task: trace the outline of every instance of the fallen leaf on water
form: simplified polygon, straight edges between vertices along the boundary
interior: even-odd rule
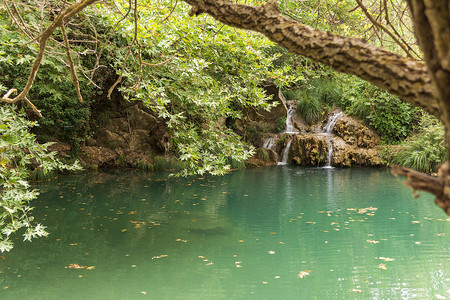
[[[122,229],[121,232],[123,232],[127,231],[127,229]]]
[[[378,265],[378,268],[385,270],[387,270],[387,266],[386,268],[385,264],[382,264],[382,263]]]
[[[395,259],[386,257],[379,257],[375,258],[378,259],[386,261],[386,262],[391,261],[395,261]]]
[[[372,244],[376,244],[381,242],[374,240],[373,240],[368,240],[366,241]]]
[[[88,270],[92,270],[95,269],[95,266],[90,266],[85,268]]]
[[[308,270],[304,271],[300,271],[298,275],[298,278],[304,278],[306,276],[310,275],[311,270]]]
[[[80,269],[87,268],[87,266],[81,266],[78,264],[70,264],[67,268],[67,266],[64,268],[75,269]]]

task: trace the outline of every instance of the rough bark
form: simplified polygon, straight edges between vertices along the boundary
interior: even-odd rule
[[[434,0],[408,0],[409,5],[415,25],[415,32],[421,48],[424,53],[424,57],[433,86],[437,100],[442,120],[446,128],[447,147],[447,156],[450,157],[450,0],[432,1]],[[436,196],[436,203],[450,215],[450,169],[448,161],[439,170],[439,179],[442,184],[441,193],[434,193]],[[410,179],[408,184],[414,188],[424,190],[420,185]]]
[[[415,60],[398,55],[372,46],[360,39],[344,37],[327,32],[320,31],[296,22],[281,15],[276,1],[270,1],[264,5],[259,7],[244,5],[238,5],[228,0],[183,0],[192,6],[190,14],[195,15],[207,13],[219,21],[234,27],[260,32],[273,41],[293,52],[330,66],[336,70],[345,73],[355,75],[376,85],[400,97],[404,100],[416,106],[420,107],[441,119],[435,95],[435,91],[425,65]]]

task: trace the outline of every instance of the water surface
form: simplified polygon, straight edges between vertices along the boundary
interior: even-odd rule
[[[43,192],[35,203],[34,217],[48,226],[50,236],[24,243],[17,239],[14,250],[0,258],[0,299],[402,299],[450,299],[450,220],[434,203],[428,194],[414,200],[411,190],[401,186],[401,180],[392,176],[384,170],[358,169],[301,168],[288,166],[242,170],[222,177],[169,178],[164,174],[148,174],[137,172],[107,172],[62,176],[37,186]]]

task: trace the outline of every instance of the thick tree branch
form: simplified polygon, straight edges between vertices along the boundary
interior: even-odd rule
[[[276,1],[271,0],[263,6],[257,7],[245,5],[238,5],[228,0],[183,0],[192,6],[190,14],[195,15],[207,13],[219,21],[234,27],[260,32],[273,41],[293,52],[330,66],[336,70],[345,73],[355,75],[400,97],[411,104],[421,107],[428,112],[440,118],[439,108],[435,96],[435,91],[425,65],[417,61],[374,47],[359,39],[344,37],[327,32],[323,32],[291,20],[281,15]]]
[[[413,189],[415,196],[418,197],[415,193],[418,190],[429,192],[435,196],[435,203],[445,211],[450,216],[450,200],[446,197],[444,192],[445,188],[445,184],[447,175],[449,171],[449,163],[447,162],[440,167],[438,177],[429,176],[419,172],[410,169],[397,166],[393,166],[391,169],[391,173],[395,175],[406,176],[407,180],[403,183],[407,186]]]

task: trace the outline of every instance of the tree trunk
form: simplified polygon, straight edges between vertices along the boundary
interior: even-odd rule
[[[450,0],[442,0],[438,1],[428,0],[407,0],[411,11],[415,26],[415,32],[421,48],[424,53],[424,57],[435,93],[441,117],[446,129],[446,139],[447,157],[450,157],[450,54]],[[440,167],[439,177],[443,183],[443,189],[441,194],[436,197],[436,203],[450,215],[450,166],[448,162]]]

